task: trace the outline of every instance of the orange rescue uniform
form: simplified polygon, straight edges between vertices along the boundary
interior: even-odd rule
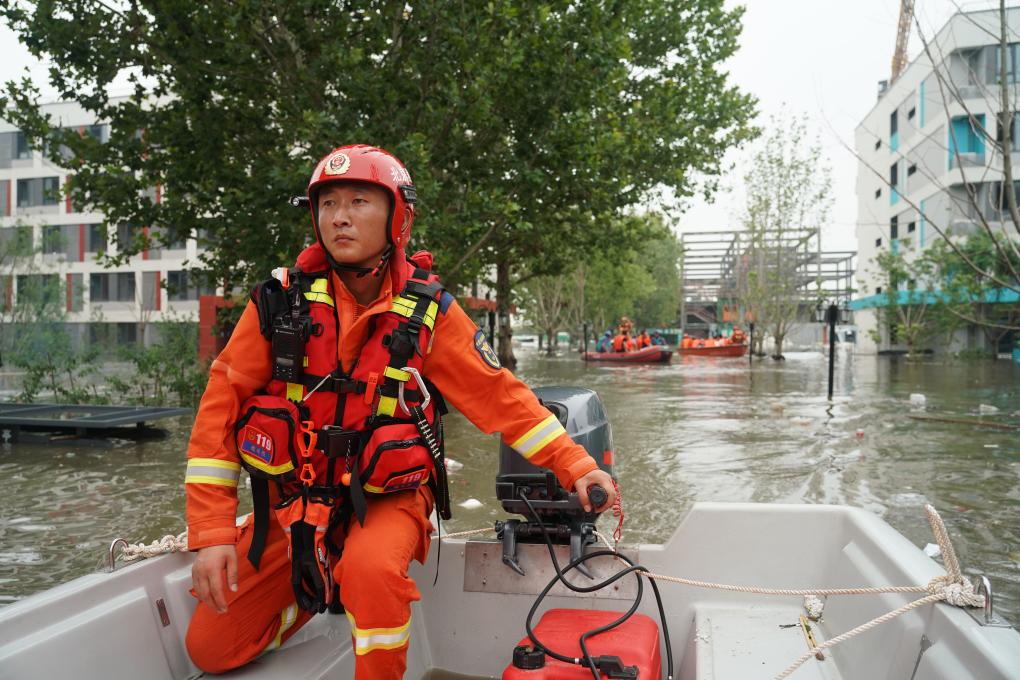
[[[224,350],[213,363],[189,443],[186,490],[189,550],[226,543],[236,545],[239,578],[237,593],[224,588],[229,609],[222,615],[200,601],[188,630],[187,647],[194,663],[207,672],[219,672],[238,667],[286,641],[312,616],[296,606],[290,580],[289,543],[273,515],[260,569],[255,571],[245,556],[251,541],[251,518],[241,527],[235,526],[240,465],[233,429],[241,403],[265,387],[272,374],[271,347],[259,332],[258,313],[249,303]],[[428,518],[432,508],[432,493],[426,489],[369,496],[365,526],[352,521],[345,538],[343,554],[332,568],[352,630],[357,679],[395,679],[403,676],[410,633],[410,603],[421,598],[407,571],[412,557],[422,563],[428,552],[432,528]],[[572,489],[576,480],[598,467],[584,449],[572,441],[557,420],[511,372],[492,366],[475,343],[476,326],[454,301],[436,320],[432,346],[425,358],[423,375],[436,385],[446,400],[485,433],[500,431],[503,441],[533,463],[553,469],[564,488]],[[384,276],[380,295],[367,307],[360,306],[335,274],[330,275],[330,292],[339,317],[338,355],[346,371],[351,369],[369,335],[372,317],[389,310],[393,294],[390,276]]]

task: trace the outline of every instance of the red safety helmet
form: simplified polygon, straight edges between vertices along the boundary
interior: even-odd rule
[[[416,199],[416,192],[411,176],[401,161],[387,151],[374,146],[358,144],[338,147],[325,156],[318,164],[312,174],[307,190],[313,225],[317,239],[321,242],[317,218],[318,203],[317,195],[322,186],[331,182],[344,181],[359,181],[374,184],[386,190],[391,197],[388,238],[390,245],[379,264],[374,270],[364,270],[377,273],[394,251],[403,251],[410,238]],[[333,262],[327,251],[327,256],[335,267],[343,269],[363,269]],[[410,216],[405,225],[404,216],[406,208],[410,208]]]

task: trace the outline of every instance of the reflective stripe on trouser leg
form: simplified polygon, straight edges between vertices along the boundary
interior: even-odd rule
[[[407,573],[412,558],[422,562],[427,554],[430,525],[428,515],[431,508],[431,497],[427,489],[383,494],[369,494],[365,524],[351,523],[342,554],[334,572],[340,587],[340,597],[351,625],[355,656],[355,680],[400,680],[405,674],[411,631],[411,603],[421,599],[418,589]]]
[[[281,645],[284,634],[292,627],[297,619],[299,609],[296,603],[290,605],[281,612],[280,617],[280,627],[275,637],[266,647],[266,652],[277,648]]]
[[[391,650],[399,648],[407,644],[410,638],[410,619],[401,626],[389,628],[359,628],[354,617],[348,611],[347,616],[350,623],[355,653],[360,656],[376,650]]]

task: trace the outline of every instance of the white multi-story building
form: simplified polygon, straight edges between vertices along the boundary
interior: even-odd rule
[[[30,147],[24,135],[10,124],[0,120],[0,252],[8,253],[11,238],[30,245],[35,252],[30,258],[18,260],[7,257],[0,261],[0,304],[8,321],[20,295],[46,280],[40,277],[59,277],[66,293],[66,320],[69,332],[77,337],[111,345],[152,341],[152,322],[170,318],[198,320],[198,294],[210,293],[189,282],[185,261],[196,263],[196,243],[193,238],[164,248],[146,250],[118,267],[106,268],[96,260],[99,253],[116,253],[118,241],[127,242],[137,230],[148,231],[149,225],[120,224],[104,227],[102,214],[82,211],[60,192],[73,173],[59,164],[59,151],[46,152]],[[43,107],[59,127],[71,127],[105,141],[110,133],[107,125],[95,120],[76,103],[60,102]],[[152,196],[159,201],[159,187],[154,187]]]
[[[860,331],[859,346],[864,351],[897,350],[896,338],[888,328],[878,328],[876,309],[887,295],[873,259],[888,248],[910,259],[931,246],[944,233],[959,239],[980,230],[977,210],[994,228],[1003,229],[1002,159],[990,137],[999,134],[999,48],[1000,18],[998,10],[956,13],[934,37],[928,37],[929,49],[918,56],[890,86],[881,83],[878,101],[855,131],[855,147],[859,161],[857,183],[858,293],[851,304]],[[1020,42],[1009,44],[1008,88],[1014,109],[1020,92]],[[972,328],[955,335],[951,349],[986,348],[984,335]],[[1020,8],[1006,10],[1007,33],[1014,41],[1020,33]],[[1014,150],[1020,149],[1020,124],[1010,130]],[[1015,177],[1020,178],[1020,151],[1012,154]]]

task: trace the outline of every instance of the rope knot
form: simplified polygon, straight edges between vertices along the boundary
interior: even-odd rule
[[[975,591],[973,585],[961,577],[957,580],[953,580],[949,575],[933,577],[926,587],[927,591],[931,594],[939,597],[949,604],[960,607],[983,607],[984,603],[983,597]]]

